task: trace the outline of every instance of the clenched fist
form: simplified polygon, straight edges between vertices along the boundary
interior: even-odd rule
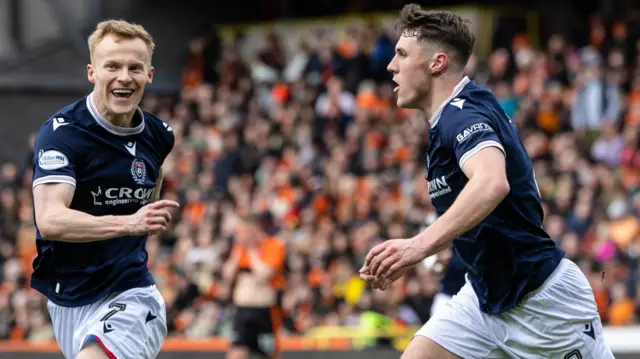
[[[128,216],[127,221],[127,228],[130,235],[153,235],[166,230],[168,225],[172,218],[169,210],[172,208],[179,208],[179,204],[176,202],[168,200],[160,200],[144,206],[138,210],[135,214]]]

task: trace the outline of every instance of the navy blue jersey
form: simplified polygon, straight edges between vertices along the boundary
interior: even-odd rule
[[[447,211],[468,181],[461,168],[468,159],[482,149],[491,146],[497,147],[505,153],[507,178],[510,185],[510,193],[487,218],[474,228],[454,240],[453,249],[467,271],[468,278],[478,297],[481,310],[488,314],[497,314],[513,308],[527,293],[538,288],[555,269],[565,254],[543,229],[543,214],[540,195],[534,175],[532,163],[519,137],[516,126],[504,112],[491,92],[478,86],[465,77],[456,88],[451,96],[434,115],[430,121],[429,144],[427,156],[427,180],[431,200],[439,215]]]
[[[96,216],[132,214],[151,201],[161,165],[173,147],[175,138],[170,126],[152,115],[138,109],[135,118],[137,125],[131,128],[124,128],[115,126],[103,118],[96,109],[91,96],[87,97],[62,109],[42,125],[37,134],[35,142],[33,186],[48,183],[67,183],[75,186],[75,193],[69,208]],[[54,303],[64,306],[80,306],[90,304],[110,293],[151,285],[155,282],[147,267],[146,236],[129,236],[86,243],[73,243],[48,240],[36,232],[37,256],[33,263],[34,271],[31,280],[31,286],[45,295]]]
[[[440,292],[449,296],[456,295],[466,282],[465,277],[466,272],[466,268],[459,257],[459,256],[454,253],[447,265],[445,273],[440,282]]]

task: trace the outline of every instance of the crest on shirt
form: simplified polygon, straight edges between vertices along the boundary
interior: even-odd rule
[[[146,167],[144,162],[137,159],[134,159],[131,166],[131,174],[135,182],[140,185],[144,184],[146,180]]]

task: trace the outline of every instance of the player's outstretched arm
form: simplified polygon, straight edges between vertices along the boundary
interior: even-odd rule
[[[437,253],[451,246],[452,240],[473,228],[485,219],[503,200],[508,195],[510,188],[506,173],[506,164],[504,152],[499,147],[489,146],[476,153],[465,162],[462,169],[469,180],[468,182],[450,208],[422,233],[413,239],[425,243],[426,257]]]
[[[33,190],[35,215],[35,220],[39,231],[42,237],[48,240],[54,240],[68,242],[88,242],[108,239],[128,235],[136,235],[151,234],[166,230],[167,224],[171,220],[171,216],[167,209],[171,207],[178,207],[178,204],[172,201],[158,201],[143,207],[133,215],[117,216],[93,216],[86,213],[74,210],[69,208],[74,195],[75,189],[73,185],[65,183],[38,184]]]

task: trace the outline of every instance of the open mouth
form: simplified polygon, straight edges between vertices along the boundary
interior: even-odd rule
[[[396,85],[393,90],[394,93],[397,93],[399,91],[399,87],[398,83],[394,80],[392,80],[395,85]]]
[[[126,99],[132,96],[133,95],[135,91],[131,89],[115,89],[110,92],[117,98],[122,99]]]

